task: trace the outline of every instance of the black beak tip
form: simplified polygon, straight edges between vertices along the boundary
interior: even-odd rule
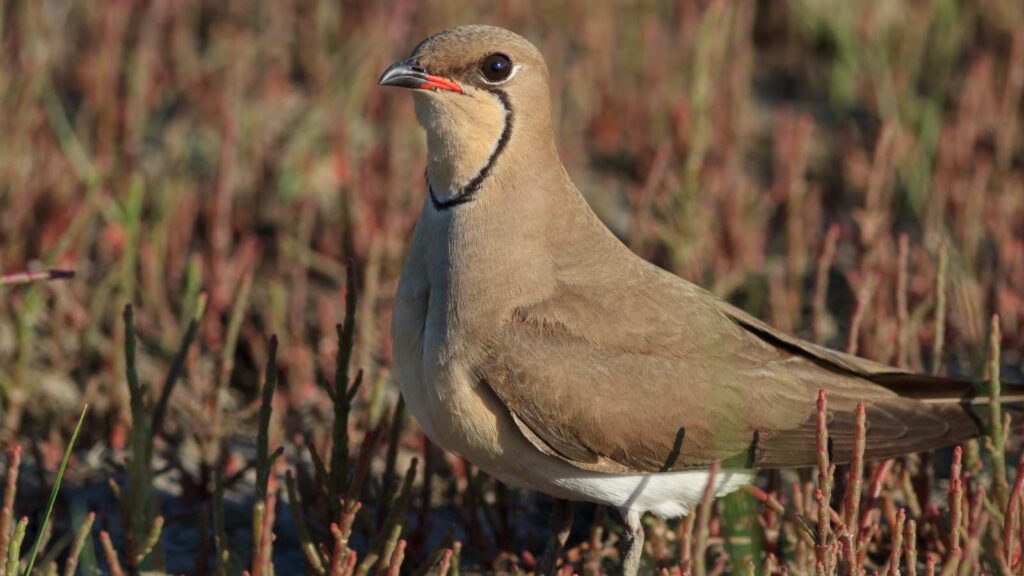
[[[392,86],[408,88],[416,88],[423,84],[426,80],[426,71],[417,59],[407,59],[395,63],[390,66],[383,72],[378,81],[378,85],[383,86]]]

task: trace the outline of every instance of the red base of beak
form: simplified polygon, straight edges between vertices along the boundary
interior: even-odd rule
[[[459,85],[445,78],[438,76],[428,75],[424,78],[428,81],[421,84],[418,88],[425,89],[435,89],[446,90],[461,93],[462,91]]]

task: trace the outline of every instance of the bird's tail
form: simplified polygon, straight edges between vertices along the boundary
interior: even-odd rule
[[[988,383],[957,379],[948,377],[909,373],[894,372],[871,375],[870,380],[902,396],[931,405],[988,405],[991,400]],[[1024,409],[1024,384],[1003,382],[1000,387],[999,402],[1009,408]]]
[[[939,436],[934,438],[911,438],[908,451],[928,450],[938,446],[959,443],[988,433],[993,416],[988,383],[936,376],[908,373],[885,373],[871,376],[871,380],[906,398],[915,400],[926,405],[944,420],[947,429]],[[1017,412],[1024,409],[1024,385],[1003,383],[998,399],[1004,412],[1009,411]]]

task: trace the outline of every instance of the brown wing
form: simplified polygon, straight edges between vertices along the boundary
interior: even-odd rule
[[[716,300],[718,307],[729,317],[753,335],[773,346],[784,349],[818,364],[831,371],[861,377],[907,398],[932,403],[985,402],[984,398],[974,398],[979,386],[973,382],[945,377],[916,373],[833,350],[802,340],[772,327],[730,304]],[[1022,399],[1017,391],[1004,392],[1004,402],[1018,402]]]
[[[500,398],[525,436],[541,450],[584,469],[605,472],[654,472],[703,467],[717,460],[733,466],[777,467],[815,464],[815,404],[819,388],[828,392],[833,457],[840,462],[848,460],[852,449],[855,403],[865,401],[869,423],[867,457],[880,458],[951,444],[977,434],[979,423],[968,405],[955,399],[969,391],[970,384],[946,381],[935,397],[954,398],[951,402],[929,404],[899,394],[891,388],[928,386],[932,380],[829,350],[783,335],[692,285],[651,267],[633,285],[617,286],[588,279],[586,285],[563,282],[548,300],[513,311],[493,338],[486,342],[475,375]]]

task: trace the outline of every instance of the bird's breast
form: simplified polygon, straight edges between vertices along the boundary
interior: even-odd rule
[[[421,217],[399,283],[393,315],[393,350],[398,381],[409,410],[432,441],[483,467],[506,477],[519,465],[506,453],[517,449],[516,430],[504,408],[483,384],[475,381],[472,369],[474,350],[478,348],[479,336],[467,322],[481,316],[473,301],[452,301],[459,292],[452,284],[461,280],[453,271],[452,251],[447,248],[445,223],[432,214],[424,213]],[[467,308],[474,311],[467,318]]]

